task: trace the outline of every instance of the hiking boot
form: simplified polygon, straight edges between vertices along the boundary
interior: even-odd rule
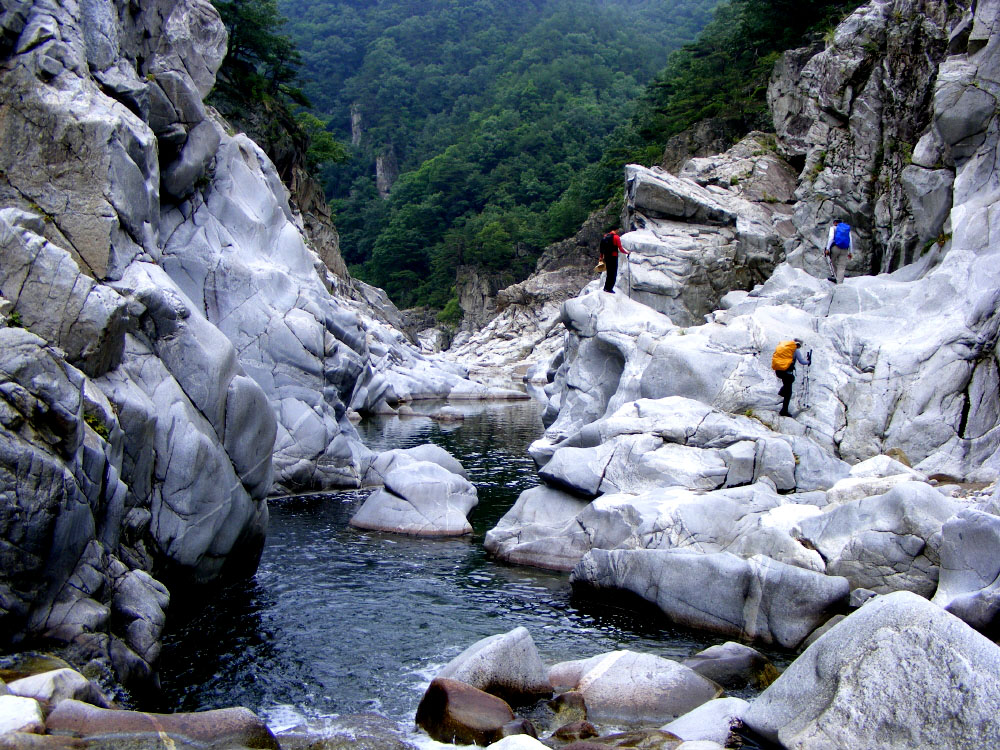
[[[828,276],[826,280],[835,284],[837,283],[836,278],[833,276]]]
[[[779,416],[784,416],[789,417],[793,416],[788,411],[783,409],[779,411]]]
[[[614,290],[605,290],[604,289],[605,293],[614,294],[615,294]]]

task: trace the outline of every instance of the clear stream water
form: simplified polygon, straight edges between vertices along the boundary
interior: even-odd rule
[[[311,724],[343,715],[375,711],[409,728],[426,685],[440,667],[477,640],[521,626],[528,628],[545,662],[550,663],[626,648],[678,659],[727,639],[677,630],[648,612],[574,597],[566,575],[504,565],[490,559],[482,548],[483,536],[513,504],[521,492],[539,481],[526,447],[543,432],[537,402],[459,405],[468,417],[460,424],[440,424],[424,417],[382,418],[358,426],[364,440],[374,451],[434,442],[460,459],[478,489],[480,504],[470,513],[474,536],[456,539],[423,539],[354,530],[347,523],[368,492],[340,492],[278,499],[270,502],[270,531],[259,569],[254,579],[221,592],[194,616],[175,617],[160,662],[166,709],[185,712],[243,704],[262,715],[276,732],[307,719]]]

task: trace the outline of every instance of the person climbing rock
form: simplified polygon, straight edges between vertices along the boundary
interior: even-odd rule
[[[788,412],[795,377],[794,370],[796,362],[807,366],[811,365],[811,351],[807,357],[801,352],[802,340],[797,338],[792,340],[783,341],[778,344],[772,357],[772,367],[782,384],[777,394],[783,398],[783,403],[778,415],[785,416],[793,416]]]
[[[827,278],[839,285],[843,282],[848,261],[853,258],[852,247],[851,227],[845,221],[841,221],[830,227],[825,251],[825,255],[830,259],[831,265],[834,274]]]
[[[618,255],[619,251],[627,256],[629,252],[625,250],[621,242],[620,236],[617,231],[612,230],[605,234],[600,241],[599,250],[600,261],[604,263],[606,275],[604,287],[605,292],[613,294],[616,280],[618,264]]]

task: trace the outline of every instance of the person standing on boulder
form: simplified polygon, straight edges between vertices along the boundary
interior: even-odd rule
[[[825,254],[831,261],[835,275],[828,279],[838,284],[843,283],[848,261],[853,258],[852,247],[851,227],[843,220],[830,227],[828,235],[828,240],[826,245]]]
[[[803,342],[800,338],[779,342],[772,357],[772,367],[782,384],[777,394],[783,398],[783,403],[778,415],[785,416],[793,416],[788,412],[795,377],[794,370],[796,361],[806,366],[811,365],[811,351],[807,357],[800,350]]]
[[[620,250],[626,256],[630,253],[625,250],[621,242],[620,236],[617,231],[612,230],[605,234],[600,241],[599,254],[600,259],[605,265],[606,275],[604,287],[605,292],[613,294],[616,280],[618,264],[618,254]]]

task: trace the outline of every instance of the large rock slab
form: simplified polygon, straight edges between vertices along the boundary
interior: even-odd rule
[[[511,509],[486,536],[486,549],[505,561],[559,570],[570,570],[590,549],[680,549],[696,552],[728,552],[745,557],[759,554],[810,570],[825,572],[826,566],[822,557],[795,537],[798,522],[821,512],[817,506],[796,502],[797,498],[778,494],[766,478],[756,484],[705,493],[678,487],[666,487],[636,495],[621,493],[604,495],[589,503],[557,490],[541,486],[525,491]]]
[[[797,646],[817,627],[846,604],[850,587],[847,579],[809,571],[760,556],[744,559],[728,553],[697,554],[679,550],[593,550],[586,555],[572,572],[571,581],[574,585],[605,591],[621,590],[633,593],[656,605],[672,620],[679,624],[767,644],[774,643],[790,648]]]
[[[965,509],[945,522],[941,530],[940,571],[937,590],[932,601],[978,630],[988,630],[992,628],[1000,611],[1000,516],[972,509]]]
[[[350,525],[359,528],[423,536],[456,536],[472,533],[472,527],[466,516],[478,502],[476,488],[471,483],[437,464],[425,461],[413,461],[390,471],[384,477],[385,487],[372,493],[350,521]]]
[[[949,613],[913,593],[897,592],[871,601],[820,638],[799,657],[767,691],[753,701],[743,720],[751,729],[791,750],[821,747],[939,748],[979,748],[1000,742],[1000,679],[1000,648]]]
[[[576,690],[583,696],[589,719],[635,723],[660,723],[669,721],[718,696],[722,692],[719,686],[676,662],[653,655],[626,651],[616,651],[582,660],[554,665],[549,672],[549,678],[554,686]]]
[[[47,729],[51,732],[80,738],[101,737],[126,744],[133,736],[153,734],[168,738],[175,737],[185,740],[185,744],[202,743],[208,745],[229,745],[261,750],[279,750],[278,742],[263,720],[247,708],[229,708],[193,713],[162,714],[104,709],[74,700],[64,700],[47,717]]]
[[[561,491],[543,485],[523,491],[513,506],[485,536],[484,547],[491,554],[505,562],[568,572],[591,547],[590,537],[577,521],[579,514],[587,508],[588,502]]]
[[[548,679],[548,672],[527,629],[519,626],[508,633],[487,637],[472,645],[450,662],[438,673],[437,677],[461,681],[486,692],[499,696],[512,705],[527,703],[551,695],[552,689]]]
[[[909,481],[895,487],[887,493],[828,508],[826,512],[801,520],[798,536],[818,551],[826,561],[828,574],[847,577],[853,588],[866,588],[881,594],[906,589],[930,598],[937,587],[940,558],[941,533],[943,524],[959,510],[960,506],[926,483]]]

